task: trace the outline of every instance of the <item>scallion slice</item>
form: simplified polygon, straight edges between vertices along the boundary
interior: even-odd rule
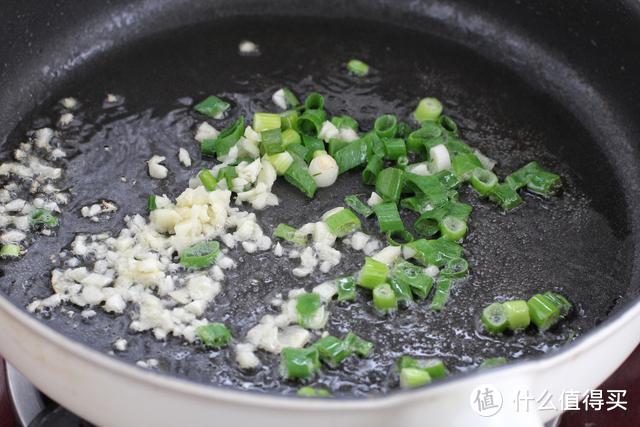
[[[405,228],[401,218],[400,217],[396,204],[391,202],[386,202],[375,205],[373,209],[378,220],[379,228],[382,233],[403,231]]]
[[[365,257],[365,263],[358,275],[358,285],[369,289],[373,289],[385,282],[389,272],[389,267],[385,264],[370,257]]]
[[[213,155],[223,156],[228,154],[230,149],[236,144],[245,131],[245,125],[244,116],[239,116],[230,126],[226,128],[214,139],[206,139],[201,142],[201,151],[203,155],[208,156],[215,156]]]
[[[350,331],[344,339],[345,344],[356,354],[361,357],[368,357],[374,349],[374,344],[368,341],[363,339]]]
[[[313,345],[318,351],[320,360],[333,368],[337,367],[343,360],[353,354],[353,350],[342,340],[330,335],[328,335],[316,341]]]
[[[450,259],[447,263],[446,267],[439,272],[442,276],[454,278],[461,278],[466,276],[468,272],[468,262],[463,258],[458,257]]]
[[[504,307],[502,303],[494,302],[483,309],[481,316],[481,320],[484,327],[488,332],[495,334],[501,333],[507,329],[508,325],[508,318]]]
[[[427,97],[420,100],[417,107],[413,114],[414,118],[419,122],[430,121],[434,121],[438,119],[442,113],[443,109],[442,103],[436,98],[431,97]]]
[[[198,177],[204,187],[208,191],[213,191],[216,189],[218,182],[209,169],[203,169],[199,172]]]
[[[275,168],[278,175],[284,175],[294,161],[294,159],[290,153],[286,151],[272,155],[266,156],[267,159],[273,166]]]
[[[35,209],[30,215],[30,226],[37,228],[48,228],[50,229],[56,227],[59,223],[58,217],[54,215],[51,211],[44,209]]]
[[[427,297],[433,285],[433,278],[425,274],[423,269],[405,260],[399,260],[394,266],[391,272],[391,281],[403,283],[409,286],[417,297],[423,299]]]
[[[294,129],[288,128],[283,130],[281,134],[282,146],[285,148],[292,144],[301,144],[302,140],[299,134]]]
[[[531,321],[540,331],[545,331],[547,330],[557,323],[560,318],[560,309],[553,301],[543,294],[537,294],[528,300],[527,304],[529,308],[529,313]]]
[[[375,190],[385,201],[398,203],[400,196],[402,192],[404,172],[400,169],[390,167],[380,171],[376,177]]]
[[[409,243],[415,239],[412,234],[406,230],[397,230],[395,231],[389,231],[386,235],[386,239],[389,244],[393,246],[400,246]]]
[[[511,300],[503,303],[504,310],[507,317],[508,328],[514,331],[526,328],[530,323],[530,317],[528,303],[524,300]]]
[[[394,293],[398,302],[402,302],[406,305],[410,305],[413,301],[413,294],[411,288],[409,284],[403,281],[397,281],[391,278],[389,282],[389,285]]]
[[[153,195],[149,195],[147,201],[147,208],[149,212],[153,211],[153,210],[157,209],[156,200],[156,196],[152,194]]]
[[[432,380],[428,372],[420,369],[410,368],[403,368],[400,372],[400,387],[404,389],[410,389],[425,385],[431,382]]]
[[[379,311],[386,314],[387,313],[395,312],[398,307],[398,299],[395,293],[389,284],[383,283],[373,288],[373,300],[375,308]]]
[[[398,121],[396,115],[386,114],[377,118],[374,124],[374,129],[378,137],[383,138],[393,138],[396,134]]]
[[[367,75],[369,71],[369,65],[357,59],[351,59],[347,64],[347,68],[349,72],[355,75],[362,77]]]
[[[282,88],[284,94],[284,98],[286,103],[289,108],[294,108],[300,105],[300,102],[296,96],[289,88],[285,87]]]
[[[351,129],[357,131],[359,127],[358,123],[355,119],[350,116],[346,115],[336,116],[332,117],[331,122],[338,129]]]
[[[369,159],[365,168],[362,173],[362,177],[365,184],[370,185],[375,185],[377,177],[379,173],[382,169],[384,163],[382,157],[377,155],[372,155]]]
[[[472,186],[480,195],[485,196],[489,195],[493,191],[494,187],[498,184],[498,179],[496,175],[492,172],[486,169],[480,168],[475,168],[472,172],[470,179],[470,182]]]
[[[402,369],[408,368],[419,369],[428,372],[433,379],[439,379],[444,378],[448,375],[448,371],[442,360],[437,358],[423,359],[418,359],[408,356],[402,356],[397,363],[399,368]]]
[[[450,292],[452,284],[452,280],[447,277],[439,277],[436,284],[436,288],[434,296],[430,305],[430,308],[435,311],[442,311],[444,308],[450,297]]]
[[[304,102],[305,109],[310,110],[322,110],[324,107],[324,97],[320,94],[315,92],[311,92],[307,97]]]
[[[275,229],[273,233],[273,237],[282,239],[293,243],[297,245],[302,246],[306,245],[307,241],[306,236],[299,234],[295,228],[290,226],[286,224],[280,223]]]
[[[471,178],[473,171],[477,168],[481,168],[482,166],[479,160],[474,153],[462,153],[457,155],[453,156],[452,161],[452,165],[454,173],[463,181],[467,181]]]
[[[335,282],[337,287],[338,297],[338,301],[348,301],[356,299],[356,283],[353,277],[349,276],[336,279]]]
[[[205,347],[219,348],[226,347],[231,342],[232,338],[231,334],[227,327],[221,323],[215,322],[197,327],[196,334]]]
[[[383,143],[385,148],[386,158],[389,160],[397,160],[402,157],[406,157],[407,153],[406,144],[402,138],[384,138]]]
[[[317,184],[309,172],[306,164],[302,159],[294,157],[294,160],[284,174],[285,180],[295,186],[309,198],[313,198],[317,189]],[[290,149],[293,145],[289,147]]]
[[[417,260],[422,264],[426,266],[433,265],[440,267],[444,266],[451,259],[461,257],[463,249],[459,244],[439,237],[438,239],[432,240],[419,239],[407,244],[406,246],[414,250],[413,258]]]
[[[299,324],[304,327],[308,327],[313,323],[314,317],[322,305],[320,297],[317,293],[306,293],[299,296],[296,303],[296,310]]]
[[[271,129],[264,130],[260,133],[261,135],[261,143],[260,145],[262,155],[273,155],[281,153],[286,149],[282,141],[282,133],[280,127]]]
[[[325,389],[321,388],[316,388],[309,386],[304,386],[297,390],[296,394],[300,397],[315,398],[327,398],[332,396],[331,392]]]
[[[507,363],[507,359],[503,357],[496,357],[494,358],[490,358],[486,359],[480,364],[479,369],[488,369],[497,367],[505,365]]]
[[[314,376],[316,372],[320,369],[319,351],[313,347],[299,349],[287,347],[281,351],[281,358],[280,371],[282,376],[287,379],[308,379]]]
[[[324,220],[332,234],[338,237],[343,237],[361,228],[361,223],[357,216],[349,209],[344,208],[338,211]]]
[[[560,311],[560,315],[563,317],[567,315],[572,309],[572,304],[562,295],[558,293],[549,291],[544,293],[544,296],[548,298],[551,301],[558,307]]]
[[[194,110],[202,114],[213,118],[220,119],[223,115],[225,111],[229,109],[230,105],[229,103],[215,96],[211,95],[205,99],[194,106]]]
[[[354,195],[350,195],[344,198],[344,203],[357,213],[361,215],[366,218],[373,214],[373,209],[369,206],[360,200],[358,196]]]
[[[489,198],[500,205],[503,209],[507,210],[511,210],[520,205],[523,201],[519,194],[512,188],[506,183],[496,185],[489,194]]]
[[[253,124],[252,126],[255,132],[261,133],[268,130],[281,128],[281,118],[280,114],[259,112],[254,114],[253,119]]]
[[[294,125],[294,129],[302,135],[317,136],[319,132],[326,117],[324,110],[318,109],[307,109],[303,114],[299,116]]]
[[[290,129],[295,129],[295,124],[299,117],[298,111],[294,110],[290,110],[284,112],[280,114],[281,120],[281,129],[284,131]]]
[[[367,161],[368,146],[366,140],[360,139],[347,144],[336,152],[333,156],[339,168],[339,173],[341,174],[347,171],[363,164]]]
[[[193,245],[183,250],[180,254],[180,263],[186,267],[200,269],[208,267],[214,263],[220,252],[220,246],[218,242],[211,240],[212,241],[204,241]]]
[[[15,258],[20,256],[21,254],[21,248],[19,245],[15,244],[4,244],[0,249],[0,257],[5,258]]]
[[[466,234],[467,230],[467,226],[466,222],[454,216],[447,216],[440,222],[439,227],[442,237],[448,240],[453,241],[457,241],[463,238]]]

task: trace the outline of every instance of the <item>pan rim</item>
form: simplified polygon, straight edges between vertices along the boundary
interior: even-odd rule
[[[23,311],[3,295],[0,295],[0,309],[30,331],[51,344],[73,354],[87,362],[101,368],[110,374],[132,379],[151,387],[156,387],[194,397],[273,409],[320,410],[365,410],[375,408],[396,406],[408,400],[421,400],[438,394],[448,388],[457,387],[467,383],[477,384],[499,372],[505,375],[513,375],[544,371],[565,361],[573,359],[604,341],[616,330],[621,328],[640,316],[640,299],[613,315],[597,326],[562,348],[533,359],[512,363],[490,370],[469,372],[449,377],[429,386],[412,390],[399,390],[372,398],[304,399],[273,392],[263,393],[251,392],[201,383],[184,378],[159,372],[146,371],[131,364],[108,355],[74,340],[48,326],[40,320]]]

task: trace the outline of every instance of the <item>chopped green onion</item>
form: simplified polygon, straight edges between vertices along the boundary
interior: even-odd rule
[[[405,122],[402,122],[398,123],[398,128],[396,134],[396,135],[401,138],[406,139],[408,136],[412,131],[412,129],[410,125]]]
[[[209,169],[202,169],[198,175],[199,179],[204,187],[208,191],[213,191],[216,189],[218,182]]]
[[[567,315],[572,309],[572,305],[565,297],[558,293],[549,291],[544,293],[544,296],[548,298],[551,301],[558,307],[560,311],[560,315],[563,317]]]
[[[441,138],[442,130],[439,126],[432,122],[424,122],[421,128],[410,133],[407,137],[407,148],[409,152],[419,153],[427,151],[432,147],[442,143],[445,141]]]
[[[305,109],[310,110],[322,110],[324,107],[324,97],[320,94],[315,92],[311,92],[307,97],[304,102]]]
[[[305,161],[309,162],[313,159],[314,155],[317,151],[324,151],[325,146],[323,141],[315,137],[307,135],[302,135],[303,144],[308,150],[307,154],[305,157]]]
[[[267,156],[267,159],[273,166],[275,168],[278,175],[284,175],[293,162],[294,160],[292,156],[289,152],[285,151],[284,152],[272,155]]]
[[[401,231],[405,229],[404,225],[398,211],[397,204],[390,202],[376,204],[373,209],[378,220],[379,228],[382,233]]]
[[[385,201],[391,201],[397,204],[402,193],[404,172],[400,169],[390,167],[380,171],[376,177],[375,190]]]
[[[407,170],[406,169],[409,164],[409,158],[406,156],[400,156],[396,161],[396,167],[403,170]]]
[[[220,244],[216,241],[203,241],[184,249],[180,254],[180,263],[186,267],[189,267],[199,269],[208,267],[214,263],[220,252]]]
[[[284,112],[280,114],[281,120],[281,129],[284,131],[290,129],[295,129],[295,124],[300,116],[296,110],[290,110]]]
[[[523,201],[519,194],[506,183],[502,183],[495,186],[489,194],[489,198],[500,205],[504,210],[510,210],[520,205]]]
[[[374,130],[378,137],[383,138],[392,138],[396,135],[397,129],[397,116],[389,114],[385,114],[377,118],[374,124]]]
[[[349,209],[344,208],[333,214],[324,220],[332,234],[338,237],[343,237],[361,228],[361,223],[357,216]]]
[[[445,268],[440,271],[440,274],[445,277],[457,278],[461,278],[467,275],[468,269],[468,262],[463,258],[457,257],[459,258],[453,258],[448,261]]]
[[[303,161],[304,164],[304,159],[308,157],[309,153],[309,151],[303,144],[299,143],[295,143],[287,146],[286,149],[293,157],[294,155],[294,159],[297,158]]]
[[[219,348],[227,346],[232,341],[232,337],[227,327],[223,323],[213,322],[215,323],[210,323],[200,326],[196,330],[196,334],[200,340],[206,347]]]
[[[507,301],[503,303],[504,310],[507,317],[507,322],[509,329],[514,330],[525,329],[530,323],[530,316],[527,302],[523,300],[513,300],[511,301]]]
[[[369,65],[359,60],[355,59],[351,59],[347,64],[347,68],[349,72],[355,75],[362,77],[367,75],[369,71]]]
[[[338,150],[333,156],[339,168],[339,173],[341,174],[347,171],[363,164],[367,161],[367,155],[369,148],[365,139],[360,139],[359,140],[353,141]]]
[[[255,132],[261,133],[268,130],[281,128],[281,118],[280,114],[259,112],[254,114],[253,119],[253,128]]]
[[[335,281],[337,287],[338,295],[338,301],[342,301],[353,300],[356,298],[356,283],[354,278],[350,276],[351,277],[346,277],[340,278]]]
[[[245,125],[244,116],[239,116],[230,126],[226,128],[214,139],[206,139],[201,142],[201,151],[204,156],[212,156],[216,155],[221,156],[227,155],[229,151],[238,141],[243,134],[245,129]]]
[[[458,188],[462,181],[453,173],[447,170],[439,172],[435,175],[446,189],[450,190]]]
[[[294,129],[302,135],[306,135],[317,136],[321,129],[323,123],[326,117],[326,113],[322,110],[318,109],[308,109],[297,119],[294,125]]]
[[[401,157],[406,157],[407,153],[406,144],[402,138],[384,138],[383,143],[385,148],[386,158],[390,160],[397,160]]]
[[[317,293],[306,293],[301,295],[297,298],[296,309],[299,324],[304,327],[308,327],[312,324],[316,314],[322,305],[320,297]]]
[[[456,123],[451,117],[444,115],[440,115],[440,116],[436,121],[444,130],[454,135],[458,135],[458,127]]]
[[[156,200],[156,196],[154,195],[149,195],[147,201],[147,208],[149,212],[153,211],[153,210],[157,209]]]
[[[288,128],[284,130],[283,130],[281,134],[282,145],[286,148],[288,146],[292,144],[301,144],[302,140],[299,134],[294,129]]]
[[[389,283],[390,288],[391,288],[395,295],[397,300],[403,302],[407,305],[413,303],[413,295],[412,290],[409,284],[403,281],[397,281],[392,278]]]
[[[21,248],[19,245],[15,244],[4,244],[0,249],[0,257],[5,258],[12,258],[19,257],[21,253]]]
[[[466,222],[456,217],[452,216],[445,216],[439,226],[442,237],[448,240],[453,241],[458,241],[466,235],[467,230],[467,226]]]
[[[221,118],[224,112],[229,109],[230,105],[228,102],[224,101],[219,98],[215,96],[211,95],[199,103],[194,106],[194,110],[204,115],[217,119]]]
[[[486,169],[480,168],[475,168],[472,173],[470,178],[470,182],[472,186],[480,195],[485,196],[491,194],[493,190],[498,183],[498,179],[496,175],[492,172]]]
[[[386,239],[389,244],[393,246],[400,246],[409,243],[414,240],[413,235],[409,232],[405,230],[397,230],[393,231],[389,231],[386,235]]]
[[[473,152],[470,146],[465,143],[461,140],[454,137],[448,137],[445,142],[445,145],[451,156],[455,157],[466,154],[472,154]],[[470,161],[473,162],[473,160]]]
[[[373,290],[373,300],[375,308],[379,311],[383,313],[388,313],[396,311],[398,306],[398,300],[394,292],[389,284],[385,283],[376,286]]]
[[[555,194],[562,187],[561,177],[545,170],[535,161],[524,166],[507,177],[505,181],[512,188],[516,190],[522,187],[526,186],[529,191],[544,197],[549,197]]]
[[[423,299],[427,297],[433,285],[433,278],[425,274],[423,269],[405,260],[400,260],[395,264],[391,273],[391,278],[392,282],[396,282],[403,283],[411,287],[414,294],[419,298]]]
[[[233,179],[237,177],[237,172],[234,166],[226,166],[220,170],[217,177],[218,181],[224,178],[227,184],[227,188],[233,188]]]
[[[307,196],[312,199],[315,194],[317,187],[315,181],[309,172],[306,163],[301,159],[294,159],[294,160],[284,174],[285,180],[295,186]]]
[[[436,288],[435,292],[430,308],[435,311],[439,311],[443,310],[445,305],[448,301],[450,297],[450,293],[452,282],[451,278],[443,277],[439,277],[436,284]]]
[[[273,237],[282,239],[293,243],[297,245],[302,246],[306,245],[307,241],[306,236],[299,234],[296,229],[286,224],[280,223],[276,228],[273,233]]]
[[[445,378],[448,374],[448,371],[442,360],[437,358],[425,359],[415,359],[409,356],[402,356],[398,362],[398,367],[401,369],[409,368],[422,370],[428,372],[432,379],[437,379]]]
[[[320,339],[312,345],[318,350],[321,361],[333,368],[337,367],[341,362],[353,353],[352,349],[342,340],[330,335],[328,335]]]
[[[352,142],[345,141],[341,139],[335,138],[330,138],[328,143],[327,144],[327,150],[330,155],[334,156],[336,152],[350,144]]]
[[[289,379],[310,379],[320,368],[319,351],[313,347],[299,349],[287,347],[281,351],[281,362],[280,369],[282,377]]]
[[[541,331],[545,331],[554,325],[560,318],[560,308],[550,299],[546,296],[541,294],[537,294],[528,300],[527,304],[529,308],[529,312],[532,323]]]
[[[54,228],[58,225],[59,221],[58,217],[54,215],[51,211],[44,209],[35,209],[30,215],[30,225],[33,227]]]
[[[351,129],[357,132],[359,126],[357,121],[351,117],[346,115],[336,116],[332,117],[331,122],[338,129]]]
[[[344,341],[348,348],[349,348],[356,354],[361,357],[368,357],[373,350],[374,344],[361,338],[354,333],[350,331],[345,338]]]
[[[420,100],[417,107],[413,114],[414,118],[419,122],[429,121],[433,121],[437,120],[440,116],[443,110],[443,106],[441,102],[436,98],[427,97]]]
[[[430,176],[422,176],[407,172],[404,175],[404,183],[406,190],[423,194],[428,197],[432,206],[435,207],[440,206],[448,200],[447,189],[443,183],[439,176],[434,175]]]
[[[369,217],[373,213],[373,209],[369,206],[363,202],[355,195],[350,195],[344,198],[344,203],[357,213],[365,217]]]
[[[284,94],[284,98],[286,103],[289,108],[294,108],[301,104],[300,103],[300,102],[296,96],[289,88],[285,87],[282,88]]]
[[[309,386],[305,386],[298,389],[296,394],[300,397],[315,398],[327,398],[333,396],[328,390],[321,388],[316,388]]]
[[[470,180],[473,173],[474,169],[483,167],[475,154],[471,153],[464,153],[456,155],[452,158],[452,167],[454,172],[461,180],[466,181]]]
[[[502,303],[494,302],[483,309],[481,316],[481,320],[484,327],[488,332],[495,334],[501,333],[507,329],[508,325],[508,318],[504,307]]]
[[[490,358],[486,359],[480,364],[479,369],[488,369],[497,367],[505,365],[507,363],[507,359],[503,357],[496,357],[494,358]]]
[[[389,267],[385,264],[370,257],[365,257],[365,263],[362,269],[360,270],[357,283],[361,286],[369,289],[373,289],[385,282],[389,272]]]
[[[434,265],[441,267],[445,265],[451,258],[460,258],[464,249],[459,244],[439,237],[438,239],[432,240],[419,239],[405,245],[415,251],[413,257],[425,266]]]
[[[281,153],[285,150],[284,144],[282,142],[282,133],[280,127],[272,129],[261,131],[261,144],[260,146],[262,154],[273,155]]]
[[[382,169],[384,163],[382,157],[377,155],[373,155],[369,159],[365,168],[362,173],[362,177],[365,184],[370,185],[375,185],[377,177],[379,173]]]
[[[403,368],[400,372],[400,387],[404,389],[410,389],[414,388],[430,383],[432,380],[428,372],[419,369],[409,368]]]

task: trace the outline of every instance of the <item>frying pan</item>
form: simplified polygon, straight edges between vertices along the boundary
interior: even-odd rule
[[[638,85],[640,5],[636,2],[382,1],[214,1],[60,2],[46,6],[29,0],[5,4],[1,30],[0,111],[3,154],[8,155],[29,129],[50,124],[56,119],[58,98],[75,95],[81,102],[79,125],[64,132],[64,147],[71,153],[64,182],[73,194],[57,236],[38,240],[24,259],[4,266],[0,286],[0,352],[43,391],[78,414],[100,425],[204,425],[228,421],[269,425],[357,425],[424,424],[425,419],[441,424],[539,424],[559,411],[516,412],[512,404],[517,390],[548,391],[558,399],[563,390],[595,387],[622,362],[640,340],[638,260],[638,152],[640,89]],[[191,138],[195,119],[187,100],[215,92],[233,100],[235,114],[269,108],[269,95],[283,83],[300,93],[316,90],[327,94],[327,107],[333,114],[352,113],[367,129],[377,114],[394,111],[406,117],[419,97],[434,93],[461,125],[464,138],[500,162],[498,171],[501,176],[535,158],[564,177],[565,189],[561,197],[547,202],[528,197],[525,207],[507,216],[465,194],[475,207],[471,235],[466,248],[473,275],[454,290],[452,301],[440,316],[418,306],[392,320],[375,318],[366,304],[333,308],[329,332],[340,334],[352,328],[384,349],[369,362],[350,361],[342,368],[325,372],[320,380],[338,390],[336,400],[311,401],[288,398],[296,386],[274,378],[275,358],[265,357],[265,369],[249,377],[235,369],[230,352],[209,353],[172,339],[162,342],[126,331],[129,319],[101,314],[87,322],[80,320],[77,307],[67,307],[36,319],[23,309],[31,299],[50,294],[48,257],[59,253],[78,232],[118,231],[125,213],[144,212],[144,195],[154,192],[178,195],[189,175],[174,159],[178,146],[188,147],[198,166],[209,163],[198,156]],[[268,309],[267,300],[278,291],[315,283],[357,269],[357,257],[348,255],[336,271],[293,284],[288,261],[233,253],[246,267],[231,274],[210,315],[231,320],[235,336],[242,336]],[[562,291],[577,305],[576,315],[544,338],[527,333],[497,341],[474,332],[478,309],[498,297],[525,297],[546,288]],[[274,189],[284,203],[258,217],[268,232],[279,221],[298,225],[339,204],[343,195],[366,191],[352,173],[310,202],[284,184]],[[444,381],[413,392],[393,392],[392,360],[405,351],[442,357],[455,375]],[[468,399],[474,387],[488,383],[503,391],[503,411],[484,419],[472,411]],[[79,219],[79,207],[101,199],[115,200],[120,209],[113,217],[96,225]],[[165,183],[150,182],[142,166],[151,154],[166,154],[173,179]],[[352,56],[370,61],[375,71],[369,81],[357,82],[337,70]],[[504,355],[523,360],[489,372],[474,369],[484,358]],[[260,57],[238,57],[236,50],[241,39],[251,39],[261,46]],[[125,96],[125,103],[112,110],[102,109],[102,98],[111,91]],[[129,351],[112,356],[105,354],[120,335],[131,341]],[[161,362],[156,372],[142,371],[131,364],[153,356]]]

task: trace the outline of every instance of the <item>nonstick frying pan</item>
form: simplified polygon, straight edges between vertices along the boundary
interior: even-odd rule
[[[72,153],[65,178],[74,195],[57,237],[39,240],[25,259],[5,267],[0,284],[1,352],[44,391],[73,410],[99,424],[209,425],[212,419],[280,425],[304,420],[305,424],[386,425],[392,422],[488,423],[511,417],[534,424],[554,412],[515,414],[510,407],[510,393],[516,389],[549,390],[558,398],[563,388],[585,389],[596,385],[616,367],[639,341],[636,264],[638,190],[637,139],[640,89],[637,82],[639,35],[634,31],[640,19],[637,3],[452,2],[226,2],[64,2],[46,7],[30,1],[6,5],[0,52],[4,63],[0,76],[3,152],[8,155],[28,130],[55,121],[56,101],[66,95],[80,99],[82,125],[66,131],[65,142]],[[147,335],[127,336],[131,345],[119,358],[129,362],[151,357],[159,358],[161,374],[141,371],[104,355],[115,339],[127,333],[128,319],[101,314],[89,322],[80,321],[73,306],[37,320],[23,312],[28,301],[50,293],[48,256],[59,252],[78,232],[119,231],[124,214],[144,211],[144,195],[153,192],[178,195],[190,173],[171,163],[178,146],[188,147],[196,159],[191,133],[195,122],[185,99],[216,92],[232,99],[237,112],[267,108],[271,92],[284,83],[300,93],[316,90],[328,94],[327,108],[333,113],[349,113],[364,120],[389,110],[407,115],[419,97],[435,93],[459,122],[465,139],[499,161],[501,176],[535,158],[565,178],[564,195],[547,203],[529,197],[525,207],[506,217],[487,204],[474,202],[471,239],[466,247],[473,272],[441,316],[418,308],[389,323],[357,309],[334,309],[328,330],[338,333],[352,328],[385,349],[368,364],[352,363],[321,378],[338,390],[339,400],[311,402],[282,397],[296,386],[273,379],[276,360],[266,359],[265,370],[246,378],[234,368],[231,352],[209,353],[174,341],[158,342]],[[477,310],[497,296],[523,297],[549,287],[566,293],[579,309],[569,322],[543,339],[528,334],[497,341],[474,335]],[[212,314],[229,319],[239,337],[260,318],[271,295],[292,285],[285,272],[293,266],[268,256],[246,257],[246,268],[230,276]],[[259,216],[266,229],[282,221],[298,225],[338,204],[344,195],[365,191],[354,173],[310,202],[283,184],[275,191],[286,203]],[[382,396],[394,382],[387,377],[392,359],[406,351],[442,356],[455,374],[451,379],[420,391]],[[504,411],[485,420],[472,412],[468,402],[470,390],[483,382],[498,385],[504,393]],[[100,199],[114,200],[121,208],[110,220],[94,225],[78,219],[79,207]],[[174,177],[169,184],[150,183],[142,166],[151,154],[167,154]],[[367,58],[376,71],[365,85],[335,71],[350,57]],[[470,374],[482,358],[514,354],[527,361],[483,374]],[[300,283],[308,286],[357,268],[358,257],[348,255],[337,271]],[[236,44],[245,37],[261,45],[261,56],[238,57]],[[108,91],[124,95],[126,101],[117,109],[103,110],[102,99]],[[256,383],[254,394],[234,391],[249,381]]]

